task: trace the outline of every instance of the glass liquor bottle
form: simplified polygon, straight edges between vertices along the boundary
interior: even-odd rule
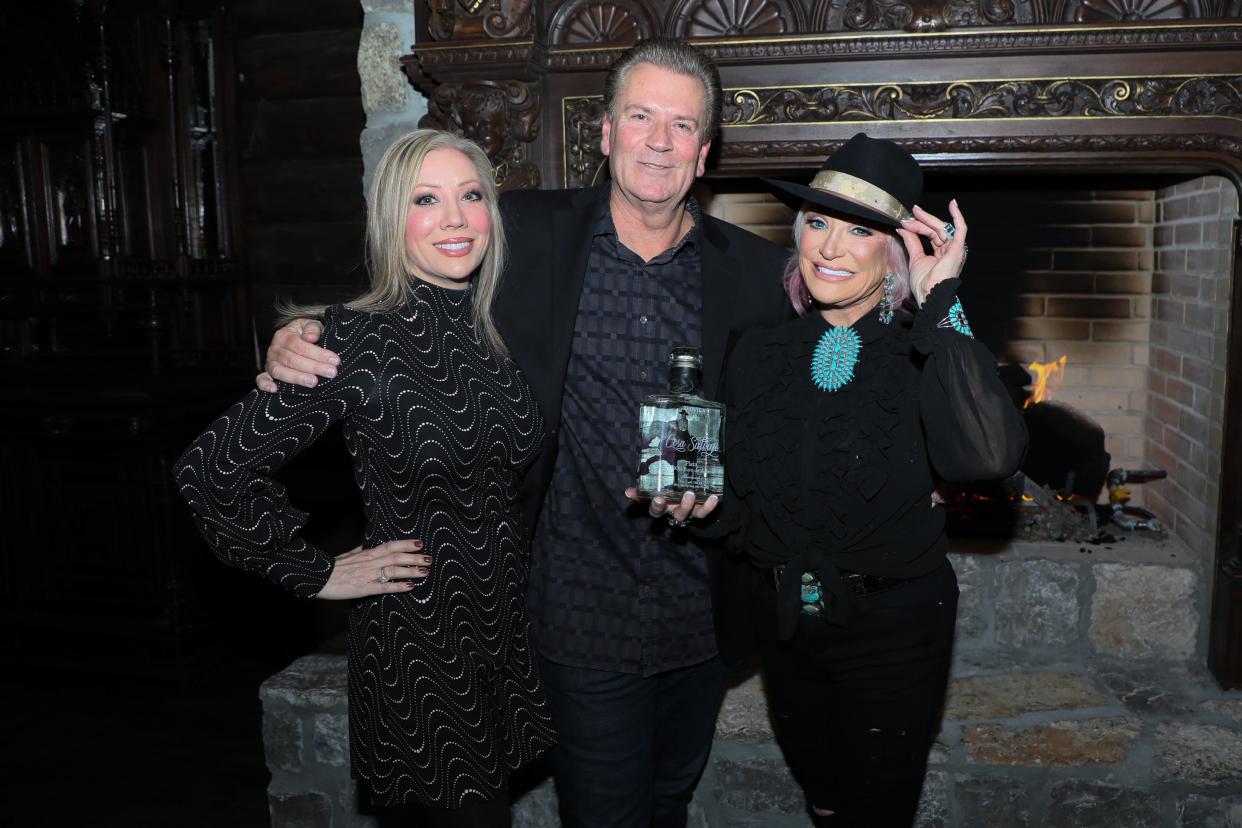
[[[701,501],[711,494],[723,495],[724,472],[721,456],[721,444],[724,426],[724,405],[704,399],[696,394],[701,380],[702,360],[697,348],[676,347],[669,354],[669,393],[646,396],[641,402],[639,418],[639,457],[636,488],[640,497],[680,499],[685,491],[694,491]]]

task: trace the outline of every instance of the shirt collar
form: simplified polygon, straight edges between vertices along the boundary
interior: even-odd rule
[[[670,248],[654,258],[651,263],[666,261],[674,256],[684,247],[688,245],[693,245],[697,247],[700,243],[703,222],[701,209],[693,195],[688,195],[685,202],[685,209],[690,215],[694,223],[688,232]],[[609,236],[615,245],[621,246],[611,214],[611,205],[606,203],[605,208],[600,215],[592,232],[595,237],[604,236]]]

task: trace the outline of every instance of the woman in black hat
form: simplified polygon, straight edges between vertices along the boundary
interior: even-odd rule
[[[947,683],[958,593],[955,576],[947,562],[943,510],[931,500],[935,482],[1004,478],[1018,469],[1027,440],[1021,418],[997,378],[995,358],[972,334],[956,293],[966,253],[966,223],[955,202],[950,202],[951,225],[916,206],[923,179],[916,161],[896,144],[858,134],[827,160],[809,186],[769,181],[796,206],[795,250],[785,279],[798,319],[775,329],[749,332],[735,346],[726,369],[728,491],[710,534],[728,537],[730,549],[746,557],[737,591],[718,590],[715,601],[732,629],[749,613],[747,636],[757,637],[777,736],[793,773],[804,789],[817,825],[909,826],[914,817]],[[747,645],[726,632],[725,652]]]

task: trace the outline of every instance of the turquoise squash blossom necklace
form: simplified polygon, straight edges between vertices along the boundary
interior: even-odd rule
[[[862,347],[861,336],[851,327],[830,327],[820,338],[814,349],[811,362],[811,377],[815,385],[824,391],[835,392],[853,380],[855,370]]]

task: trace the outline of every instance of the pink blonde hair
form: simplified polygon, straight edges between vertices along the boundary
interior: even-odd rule
[[[806,220],[805,210],[800,209],[795,217],[793,225],[794,249],[792,254],[786,262],[782,276],[783,285],[794,309],[799,316],[804,315],[811,309],[812,299],[801,272],[799,247]],[[895,231],[885,229],[888,237],[887,251],[889,271],[897,275],[896,306],[901,306],[910,294],[908,258],[902,241]]]

